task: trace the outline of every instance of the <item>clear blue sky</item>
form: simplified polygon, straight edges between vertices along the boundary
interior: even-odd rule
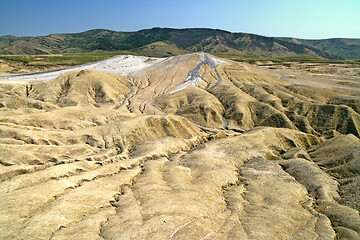
[[[131,31],[155,27],[187,28],[192,27],[201,27],[222,29],[234,32],[244,32],[270,36],[293,37],[310,39],[331,38],[337,37],[360,38],[360,0],[217,0],[92,0],[0,0],[0,35],[35,36],[57,33],[82,32],[90,29],[101,28],[119,31]]]

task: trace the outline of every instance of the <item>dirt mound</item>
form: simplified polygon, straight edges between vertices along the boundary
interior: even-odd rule
[[[315,130],[320,132],[324,134],[328,131],[335,130],[344,134],[352,133],[358,137],[360,137],[360,115],[348,106],[344,105],[318,104],[303,104],[299,104],[293,109],[298,115],[305,116],[309,123]]]
[[[80,70],[69,72],[55,79],[41,82],[0,82],[0,239],[250,239],[358,239],[360,234],[359,200],[359,155],[360,151],[358,99],[356,89],[348,90],[341,89],[325,90],[317,87],[292,83],[283,78],[245,64],[225,61],[200,53],[167,58],[152,64],[141,61],[148,67],[131,73],[128,77],[92,70]],[[304,82],[301,78],[293,77],[293,81]],[[127,66],[119,65],[118,71]],[[141,68],[131,64],[134,69]]]
[[[17,123],[3,122],[0,126],[0,131],[2,136],[1,143],[1,151],[0,162],[4,165],[8,166],[18,164],[28,164],[35,165],[49,163],[59,163],[65,161],[75,161],[81,159],[91,159],[94,154],[98,155],[95,159],[101,159],[102,152],[106,152],[105,157],[109,157],[108,152],[115,154],[127,153],[132,147],[141,142],[151,139],[156,139],[164,137],[172,137],[188,139],[196,136],[200,137],[205,135],[196,126],[189,121],[181,117],[173,115],[163,116],[143,116],[135,114],[122,114],[117,111],[99,111],[96,109],[84,109],[81,111],[75,108],[56,112],[56,118],[61,119],[69,119],[65,121],[46,122],[28,121],[27,116],[18,115],[17,120],[21,125]],[[54,116],[50,112],[34,115],[38,118],[46,119],[50,119]],[[101,122],[101,120],[92,119],[93,115],[103,113],[107,120]],[[89,111],[93,114],[89,116]],[[78,125],[72,125],[73,122]],[[83,111],[87,112],[85,115]]]
[[[26,88],[27,96],[34,99],[55,104],[63,107],[68,106],[109,103],[114,104],[120,104],[120,102],[128,92],[128,88],[132,85],[130,81],[128,81],[126,77],[118,76],[118,75],[91,70],[82,70],[76,71],[68,72],[56,79],[44,82],[32,84]]]
[[[154,106],[160,109],[164,112],[169,114],[173,114],[180,115],[187,118],[193,122],[201,125],[207,127],[215,127],[220,128],[225,125],[222,115],[224,108],[218,99],[214,96],[206,91],[193,86],[181,91],[171,94],[165,94],[157,98],[156,98]]]

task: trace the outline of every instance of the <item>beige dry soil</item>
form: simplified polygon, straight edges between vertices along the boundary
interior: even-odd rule
[[[359,77],[320,76],[303,72],[283,72],[278,69],[266,69],[246,64],[218,59],[207,54],[197,53],[161,59],[146,59],[147,67],[130,72],[127,76],[101,71],[87,69],[68,71],[54,79],[39,81],[16,81],[17,76],[0,81],[0,239],[184,239],[188,240],[197,239],[360,239],[360,110]]]

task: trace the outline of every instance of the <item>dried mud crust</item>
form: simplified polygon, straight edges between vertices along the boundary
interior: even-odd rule
[[[170,93],[185,81],[188,74],[204,58],[201,53],[170,58],[135,76],[127,77],[91,70],[69,72],[54,80],[35,83],[0,83],[0,239],[335,239],[358,239],[360,222],[359,213],[359,103],[355,91],[334,90],[330,91],[290,84],[283,80],[244,64],[216,62],[215,66],[204,64],[198,70],[198,74],[206,83]]]
[[[329,139],[318,145],[321,140],[315,136],[292,130],[264,127],[255,129],[237,136],[225,135],[213,138],[194,139],[186,141],[170,138],[159,141],[153,140],[144,142],[132,149],[129,157],[103,157],[102,161],[84,160],[53,165],[27,173],[18,174],[1,183],[2,208],[3,223],[2,238],[30,237],[64,239],[95,239],[101,237],[105,239],[181,239],[185,237],[189,239],[199,239],[206,236],[213,238],[246,238],[250,239],[289,238],[326,239],[358,232],[356,221],[360,221],[356,210],[341,204],[343,200],[356,203],[355,199],[339,196],[337,189],[337,181],[320,168],[315,161],[322,151],[333,144]],[[293,149],[310,152],[311,158],[292,158]],[[349,137],[351,145],[348,151],[358,151],[360,146],[359,141],[354,137]],[[336,139],[336,145],[349,143],[341,136]],[[332,156],[337,159],[339,154]]]

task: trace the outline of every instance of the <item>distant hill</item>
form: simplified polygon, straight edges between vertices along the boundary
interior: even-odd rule
[[[224,53],[246,55],[252,55],[264,57],[278,57],[300,55],[306,55],[329,59],[353,59],[360,58],[360,39],[338,39],[316,40],[307,40],[288,38],[280,38],[266,37],[253,34],[241,33],[232,33],[227,31],[215,29],[196,28],[184,29],[153,28],[132,32],[119,32],[102,29],[90,30],[85,32],[72,34],[51,34],[46,36],[32,37],[24,37],[4,36],[0,37],[0,54],[13,54],[17,55],[38,54],[77,53],[100,51],[129,51],[152,56],[167,56],[201,51],[215,53]]]
[[[318,40],[309,40],[290,38],[280,38],[281,40],[290,41],[290,42],[303,44],[317,48],[332,54],[336,55],[345,59],[360,59],[360,39],[354,39],[338,38]]]

